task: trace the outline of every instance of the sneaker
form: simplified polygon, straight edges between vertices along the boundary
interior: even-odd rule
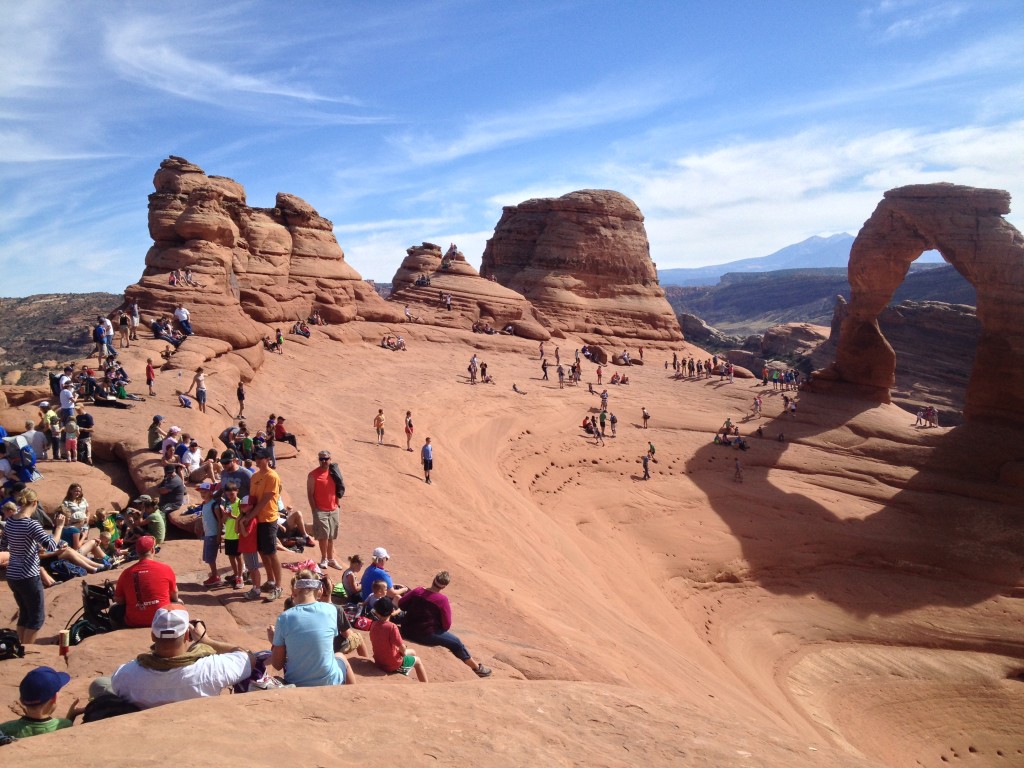
[[[259,588],[253,587],[244,594],[245,600],[255,600],[260,598],[261,594]]]
[[[261,591],[265,593],[271,593],[276,587],[276,583],[269,581],[263,584],[260,588]]]
[[[329,562],[328,559],[324,558],[318,564],[319,568],[322,570],[328,567]]]
[[[266,599],[268,602],[276,600],[282,597],[283,591],[281,587],[276,587],[268,593]]]
[[[220,586],[223,582],[219,576],[212,576],[203,581],[202,585],[206,587]]]
[[[293,685],[287,685],[271,675],[265,673],[259,679],[253,682],[253,686],[259,689],[264,690],[282,689],[288,687],[296,687]]]
[[[475,672],[476,675],[481,678],[485,678],[491,676],[492,670],[488,668],[482,664],[479,664],[476,669]]]

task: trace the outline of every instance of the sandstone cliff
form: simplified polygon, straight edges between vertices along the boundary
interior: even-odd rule
[[[481,274],[527,297],[550,327],[563,331],[652,340],[678,341],[684,337],[659,285],[639,207],[625,196],[610,190],[582,190],[555,198],[535,199],[505,208],[483,255]]]

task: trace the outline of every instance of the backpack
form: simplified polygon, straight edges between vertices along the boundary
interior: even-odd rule
[[[7,628],[5,629],[0,629],[0,660],[15,658],[22,658],[25,654],[25,649],[18,637],[17,630]]]
[[[64,582],[76,577],[83,577],[87,573],[86,569],[68,561],[57,559],[50,561],[47,565],[47,569],[54,579],[60,582]]]
[[[59,401],[61,387],[60,386],[60,375],[51,371],[48,375],[49,385],[53,398]]]
[[[83,715],[83,723],[89,723],[121,715],[141,711],[138,706],[112,693],[107,693],[93,699],[86,705]]]
[[[30,445],[19,446],[19,451],[14,468],[20,480],[26,484],[35,480],[36,454]]]
[[[342,475],[338,463],[331,463],[329,466],[329,473],[335,485],[336,495],[338,498],[342,498],[345,493],[345,487]]]

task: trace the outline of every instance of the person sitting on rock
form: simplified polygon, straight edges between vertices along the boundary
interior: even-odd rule
[[[187,336],[195,335],[190,320],[190,311],[183,306],[179,304],[174,311],[174,316],[178,323],[183,333]]]
[[[177,339],[172,335],[167,332],[164,325],[162,325],[159,319],[154,319],[150,324],[151,330],[155,338],[165,341],[172,345],[176,350],[184,339]]]

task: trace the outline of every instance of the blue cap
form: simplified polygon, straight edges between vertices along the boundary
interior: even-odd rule
[[[42,666],[31,671],[21,681],[19,689],[21,703],[29,706],[41,705],[49,701],[72,679],[67,672],[60,672],[48,666]]]

